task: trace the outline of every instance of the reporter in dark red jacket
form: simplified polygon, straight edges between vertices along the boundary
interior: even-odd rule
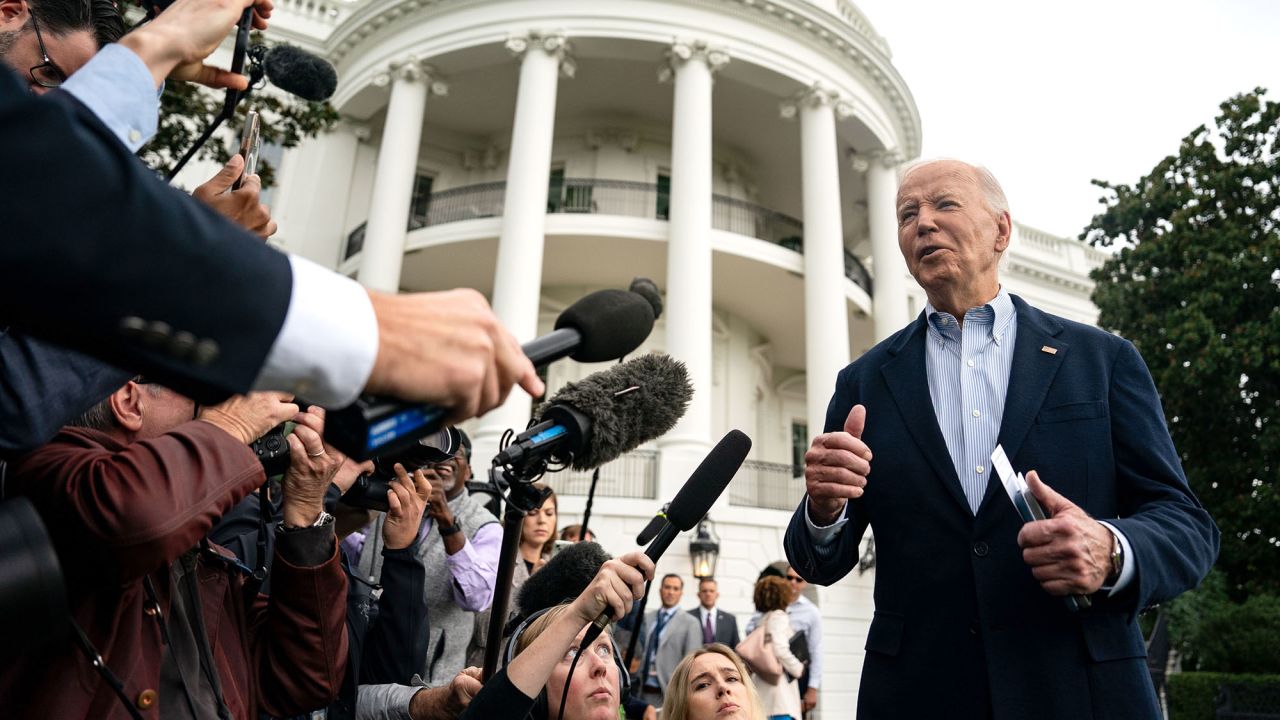
[[[289,716],[327,705],[338,691],[346,665],[345,576],[340,566],[331,517],[322,512],[323,493],[343,456],[322,443],[323,409],[300,413],[287,394],[256,393],[203,409],[169,388],[131,380],[58,436],[11,467],[6,491],[31,498],[47,524],[65,573],[73,618],[85,639],[40,649],[0,669],[0,705],[8,716],[48,718],[225,717],[257,720],[258,715]],[[270,598],[245,593],[247,574],[228,552],[203,540],[217,518],[265,481],[259,461],[247,444],[288,418],[299,423],[290,437],[291,467],[284,480],[284,521],[277,537]],[[96,671],[87,657],[95,649],[104,659],[106,672]]]

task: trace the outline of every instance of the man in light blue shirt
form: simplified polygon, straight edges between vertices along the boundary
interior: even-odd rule
[[[824,427],[806,455],[807,494],[787,530],[785,545],[793,569],[810,582],[830,585],[858,565],[858,542],[869,526],[876,537],[875,613],[867,633],[858,715],[871,718],[1159,718],[1136,616],[1141,608],[1169,599],[1194,586],[1211,567],[1218,549],[1218,529],[1188,487],[1149,373],[1133,345],[1099,329],[1040,312],[1000,286],[999,263],[1011,240],[1012,223],[1003,191],[989,171],[958,161],[932,161],[906,170],[896,199],[900,246],[907,268],[929,298],[925,310],[912,324],[879,344],[840,373]],[[998,443],[1028,482],[1048,519],[1024,524],[993,472],[990,457]],[[1088,595],[1093,607],[1076,613],[1062,596]]]

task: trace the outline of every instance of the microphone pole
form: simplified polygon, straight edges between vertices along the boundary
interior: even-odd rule
[[[632,672],[632,663],[638,643],[638,639],[643,628],[645,613],[652,583],[651,579],[645,583],[645,589],[637,610],[624,661],[624,666],[628,674]],[[632,693],[636,698],[641,695],[645,678],[639,678],[637,682],[631,685]]]
[[[586,499],[583,517],[579,534],[579,541],[586,541],[590,517],[593,505],[594,496],[600,476],[600,465],[592,470],[592,476],[588,494]],[[623,362],[625,358],[619,358],[619,365]]]
[[[254,85],[263,79],[265,71],[256,55],[250,66],[248,86],[244,91],[227,89],[222,111],[213,120],[205,131],[193,144],[184,155],[167,173],[166,182],[172,182],[175,177],[225,122],[234,116],[236,106],[250,95]],[[236,27],[237,38],[230,71],[242,75],[246,56],[249,53],[248,44],[254,9],[250,7],[244,11]]]
[[[527,513],[539,509],[551,492],[551,488],[537,489],[532,483],[536,475],[527,477],[517,476],[514,469],[504,469],[502,475],[509,485],[503,523],[503,536],[488,629],[483,668],[483,679],[486,683],[496,671],[503,643],[503,630],[506,624],[512,588],[512,583],[524,518]]]

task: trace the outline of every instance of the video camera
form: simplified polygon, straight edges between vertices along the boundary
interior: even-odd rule
[[[362,474],[339,501],[351,506],[386,512],[389,508],[387,497],[390,481],[396,477],[394,466],[399,462],[409,474],[426,465],[444,462],[454,457],[465,442],[462,432],[452,427],[446,427],[420,438],[417,443],[398,451],[374,459],[374,469],[372,473]]]

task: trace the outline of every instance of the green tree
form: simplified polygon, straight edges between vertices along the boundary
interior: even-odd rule
[[[290,149],[306,138],[328,130],[338,119],[338,114],[328,102],[311,102],[259,88],[238,105],[234,117],[197,153],[196,158],[225,163],[238,148],[238,139],[247,109],[256,109],[261,115],[260,134],[262,145],[277,144]],[[190,148],[222,111],[225,97],[224,91],[216,91],[191,83],[170,81],[166,84],[160,99],[160,118],[157,134],[138,154],[149,167],[163,174]],[[258,170],[264,188],[274,185],[274,168],[264,160],[260,160]],[[262,40],[255,32],[252,42],[261,44]]]
[[[1132,340],[1145,358],[1162,397],[1167,420],[1191,485],[1223,531],[1219,566],[1226,576],[1226,593],[1237,602],[1258,591],[1280,596],[1280,505],[1277,486],[1280,457],[1280,104],[1268,101],[1262,88],[1224,101],[1213,127],[1200,126],[1183,139],[1177,153],[1166,158],[1133,185],[1093,181],[1106,190],[1104,211],[1095,217],[1080,237],[1097,246],[1116,247],[1118,251],[1091,276],[1098,282],[1092,298],[1100,310],[1099,325]]]

